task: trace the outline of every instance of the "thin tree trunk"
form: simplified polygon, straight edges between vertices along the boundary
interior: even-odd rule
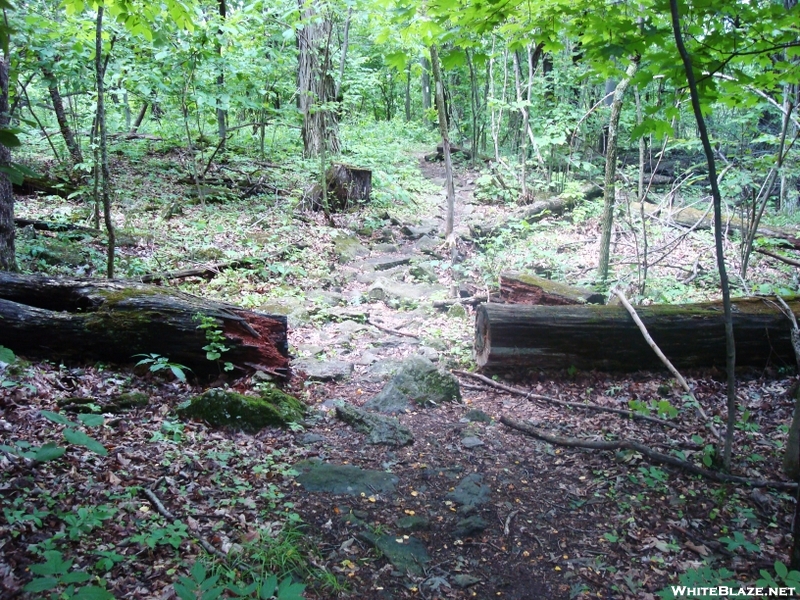
[[[49,68],[43,67],[42,72],[47,82],[48,89],[51,99],[59,128],[64,139],[67,148],[74,164],[83,163],[83,158],[81,149],[70,126],[64,107],[63,102],[54,73]]]
[[[7,174],[0,171],[0,271],[16,271],[15,248],[14,197],[12,184]],[[2,56],[0,60],[0,128],[8,127],[10,121],[8,95],[9,61],[7,56]],[[11,151],[7,146],[0,144],[0,166],[9,167],[11,162]]]
[[[443,144],[443,153],[445,165],[446,189],[447,206],[445,224],[445,238],[451,242],[454,226],[454,212],[455,196],[449,134],[448,130],[442,77],[437,48],[433,44],[430,48],[430,61],[433,71],[435,86],[435,93],[438,115],[439,128]]]
[[[423,110],[426,111],[432,107],[430,81],[430,62],[427,57],[423,56],[420,61],[422,67],[421,80],[421,86]]]
[[[218,5],[220,21],[220,27],[218,30],[218,37],[216,45],[217,53],[220,60],[219,72],[216,81],[218,91],[217,106],[216,113],[217,117],[218,135],[220,143],[220,147],[224,149],[227,130],[226,122],[227,112],[221,105],[221,99],[224,92],[224,67],[222,63],[223,45],[222,46],[223,27],[226,17],[227,9],[226,0],[218,0]]]
[[[100,167],[102,181],[100,187],[101,191],[104,219],[108,237],[107,262],[107,276],[110,280],[114,277],[115,233],[111,215],[110,184],[110,175],[107,150],[107,137],[104,100],[104,81],[105,67],[102,56],[102,24],[104,12],[104,7],[101,3],[97,10],[95,50],[96,50],[95,63],[97,94],[97,106],[96,110],[97,128],[99,135]]]
[[[715,242],[717,262],[723,299],[724,319],[726,339],[727,401],[727,423],[723,454],[723,462],[726,468],[730,468],[737,405],[736,400],[736,386],[735,369],[736,355],[729,284],[725,263],[722,236],[721,195],[718,184],[715,161],[700,103],[698,91],[690,56],[684,44],[681,32],[677,0],[670,0],[670,6],[672,25],[677,47],[682,60],[692,101],[692,106],[706,157],[714,208]]]
[[[471,89],[470,100],[472,117],[471,148],[471,166],[474,168],[476,164],[478,152],[478,134],[479,136],[478,125],[479,95],[477,78],[471,54],[467,49],[465,52],[470,75],[470,91]]]
[[[349,8],[344,27],[340,61],[339,68],[339,77],[335,84],[334,99],[336,102],[341,103],[342,99],[341,94],[341,89],[343,84],[346,65],[346,61],[349,44],[349,32],[352,15],[352,8]]]
[[[604,211],[601,223],[601,234],[600,255],[598,269],[598,279],[605,281],[608,276],[610,253],[610,242],[613,225],[613,221],[615,202],[615,184],[618,128],[624,94],[638,66],[638,57],[629,66],[624,77],[617,86],[612,100],[607,141],[604,186]]]
[[[406,76],[405,99],[405,121],[410,123],[411,119],[411,63],[409,62],[406,69]]]
[[[149,101],[144,101],[129,131],[131,134],[135,134],[137,132],[143,121],[149,105]]]
[[[521,195],[521,200],[526,203],[528,198],[527,181],[527,165],[528,143],[527,133],[528,125],[528,110],[523,104],[521,72],[518,56],[516,52],[512,52],[515,81],[516,98],[523,121],[522,127],[523,131],[520,153],[520,163],[521,171],[520,175]]]

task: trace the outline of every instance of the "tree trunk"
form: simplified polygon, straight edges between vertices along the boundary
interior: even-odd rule
[[[107,256],[107,278],[114,278],[115,240],[115,233],[111,213],[110,186],[110,174],[107,151],[107,137],[104,98],[104,82],[105,66],[102,53],[102,24],[104,12],[104,7],[101,3],[97,10],[95,50],[96,50],[95,63],[97,94],[97,106],[96,110],[97,130],[99,135],[100,173],[102,182],[99,187],[102,197],[103,214],[108,237]]]
[[[404,105],[405,111],[405,121],[410,123],[411,119],[411,63],[409,62],[406,69],[406,76],[405,99]]]
[[[48,68],[42,68],[42,72],[47,81],[48,90],[50,95],[59,128],[71,157],[74,164],[83,163],[83,158],[81,149],[70,126],[64,107],[62,99],[54,73]]]
[[[129,133],[136,134],[143,121],[149,104],[147,101],[144,101],[131,128],[130,129]]]
[[[336,154],[340,149],[338,134],[338,118],[335,112],[330,110],[327,104],[335,100],[335,84],[329,72],[331,64],[330,47],[332,24],[329,18],[320,16],[318,9],[312,4],[297,0],[304,25],[298,33],[298,108],[303,117],[302,132],[305,158],[315,157],[321,155],[323,142],[326,146],[326,151]]]
[[[222,62],[223,47],[222,43],[223,29],[227,11],[226,0],[218,0],[218,12],[220,19],[220,27],[217,32],[218,37],[216,45],[217,53],[220,60],[219,72],[216,81],[218,93],[216,114],[217,116],[217,123],[220,148],[224,148],[227,134],[227,128],[226,124],[227,112],[223,107],[221,103],[221,98],[224,92],[224,68]]]
[[[649,346],[624,306],[539,306],[486,304],[477,308],[475,336],[475,352],[478,365],[483,369],[499,371],[524,368],[545,370],[569,368],[630,371],[665,368]],[[667,357],[677,368],[726,367],[726,336],[722,305],[718,302],[699,304],[638,306],[636,310],[652,337]],[[736,349],[739,364],[762,368],[769,364],[780,366],[795,366],[789,324],[775,303],[764,298],[734,300],[736,308],[733,319],[737,343]],[[800,300],[788,303],[795,313],[800,307]]]
[[[503,301],[511,304],[546,305],[605,304],[605,298],[603,294],[553,281],[535,275],[506,272],[500,274],[500,294]]]
[[[600,255],[598,269],[598,278],[604,282],[608,276],[610,256],[610,243],[613,226],[613,220],[615,204],[615,187],[618,128],[624,94],[638,66],[638,58],[629,65],[625,76],[616,87],[611,107],[611,115],[609,121],[608,138],[606,146],[606,154],[604,188],[604,210],[601,225]]]
[[[209,301],[169,289],[123,281],[56,278],[0,273],[0,319],[4,324],[0,331],[0,343],[25,356],[85,360],[99,360],[130,363],[134,354],[160,354],[173,362],[188,366],[197,374],[218,373],[218,364],[206,358],[207,333],[198,327],[197,315],[213,317],[225,337],[224,345],[230,349],[222,353],[221,361],[233,363],[239,371],[264,370],[286,374],[288,365],[287,328],[285,316],[264,315],[219,302]]]
[[[7,174],[0,172],[0,271],[15,271],[17,267],[15,257],[14,196],[11,182]],[[0,128],[6,128],[9,124],[8,83],[9,69],[8,57],[0,57]],[[4,145],[0,144],[0,166],[9,167],[11,162],[11,150]]]
[[[421,80],[421,87],[423,111],[428,111],[432,106],[430,82],[430,62],[426,56],[423,56],[420,61],[422,67]]]
[[[439,126],[442,143],[445,166],[446,196],[447,205],[445,223],[445,238],[449,240],[452,236],[454,225],[454,213],[455,195],[453,177],[453,170],[450,149],[450,142],[448,129],[442,77],[437,48],[433,44],[430,48],[430,60],[434,76]]]
[[[322,201],[323,192],[327,194],[327,211],[332,212],[341,212],[347,210],[357,203],[365,203],[369,201],[371,193],[371,181],[372,171],[343,164],[337,163],[332,165],[327,169],[323,185],[317,184],[306,194],[312,210],[325,210],[325,205]]]

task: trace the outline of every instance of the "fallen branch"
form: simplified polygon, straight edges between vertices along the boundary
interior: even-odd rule
[[[622,292],[618,289],[614,289],[613,292],[617,297],[629,313],[639,329],[647,343],[676,379],[684,390],[691,398],[698,413],[704,421],[706,426],[718,440],[722,439],[716,428],[705,413],[685,379],[664,354],[652,338],[644,324],[633,307]]]
[[[758,248],[754,248],[753,251],[774,258],[792,266],[800,267],[800,261],[795,260],[778,254],[770,251]]]
[[[190,277],[200,277],[210,279],[214,277],[224,270],[241,268],[251,266],[256,262],[265,262],[265,259],[243,258],[190,269],[161,273],[150,273],[142,276],[136,279],[143,283],[156,283],[162,281],[168,281],[178,279],[184,279]]]
[[[419,339],[419,336],[414,334],[404,332],[389,328],[378,324],[371,320],[367,320],[366,323],[380,330],[390,334],[414,338],[415,339]]]
[[[457,370],[452,370],[454,374],[470,377],[479,380],[488,385],[504,391],[530,399],[538,400],[550,403],[559,406],[597,411],[598,412],[607,412],[620,415],[636,420],[651,422],[666,427],[683,431],[689,433],[688,429],[675,423],[658,418],[622,409],[601,406],[596,404],[563,401],[547,396],[535,394],[512,386],[495,381],[481,374]]]
[[[609,441],[597,440],[593,441],[576,438],[569,438],[553,435],[540,430],[526,423],[501,416],[499,421],[510,428],[515,429],[535,438],[540,439],[549,443],[565,447],[612,451],[619,450],[631,450],[639,453],[656,463],[672,466],[696,475],[702,476],[721,483],[733,483],[755,487],[765,487],[783,490],[796,490],[799,484],[788,482],[752,479],[705,469],[683,460],[658,452],[647,446],[630,440]]]
[[[479,304],[493,301],[498,302],[503,302],[499,296],[495,295],[480,294],[464,298],[454,298],[436,301],[433,302],[434,308],[446,308],[458,304],[466,304],[472,306],[476,306]]]
[[[43,231],[61,232],[68,231],[77,231],[93,235],[99,235],[101,232],[97,229],[69,223],[54,223],[37,220],[20,218],[14,218],[15,225],[20,228],[31,226],[36,230]]]

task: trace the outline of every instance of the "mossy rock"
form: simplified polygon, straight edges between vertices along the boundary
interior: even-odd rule
[[[305,406],[295,398],[276,389],[266,391],[259,397],[248,396],[227,390],[211,389],[179,405],[177,412],[181,417],[204,420],[213,427],[232,426],[247,432],[253,433],[270,426],[286,426],[290,423],[300,421],[305,416]]]

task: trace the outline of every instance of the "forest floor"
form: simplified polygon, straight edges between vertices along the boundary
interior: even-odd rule
[[[712,482],[648,462],[639,453],[587,451],[555,447],[500,424],[500,416],[528,422],[566,437],[636,440],[700,463],[713,439],[674,380],[663,373],[610,374],[597,372],[517,373],[512,384],[537,396],[516,395],[460,374],[462,402],[405,412],[398,419],[413,432],[414,444],[400,448],[373,445],[334,417],[334,399],[361,406],[381,390],[393,364],[419,354],[446,368],[469,369],[473,322],[471,313],[432,309],[431,298],[446,297],[454,284],[480,292],[486,285],[474,265],[517,266],[506,256],[460,242],[463,270],[453,269],[439,236],[441,218],[413,218],[443,214],[442,165],[419,161],[426,180],[409,212],[361,220],[356,242],[367,252],[349,259],[336,256],[320,215],[274,216],[256,228],[250,211],[219,209],[223,216],[204,219],[196,206],[149,233],[146,214],[127,216],[127,225],[144,234],[123,250],[129,267],[158,253],[161,244],[198,262],[230,257],[240,244],[259,242],[294,253],[246,279],[227,270],[212,280],[186,283],[185,290],[262,309],[279,309],[289,314],[289,338],[297,373],[287,389],[308,404],[310,416],[303,426],[292,430],[267,429],[255,435],[209,429],[205,424],[177,420],[174,407],[204,387],[129,368],[43,361],[21,362],[0,372],[0,440],[20,448],[58,440],[63,427],[41,417],[41,410],[64,412],[70,398],[94,398],[99,406],[122,393],[144,393],[148,403],[120,415],[106,414],[104,426],[86,430],[109,451],[105,457],[73,444],[62,458],[38,465],[0,454],[0,596],[39,597],[21,590],[32,578],[53,577],[56,591],[69,592],[70,572],[75,582],[105,587],[117,598],[172,598],[177,593],[173,584],[200,560],[225,583],[246,583],[274,572],[306,583],[306,598],[505,598],[509,599],[652,598],[687,571],[708,565],[707,582],[752,584],[771,572],[776,561],[788,562],[794,501],[790,493]],[[756,479],[781,480],[780,461],[794,402],[790,389],[796,380],[769,368],[741,374],[738,395],[745,412],[737,429],[732,472]],[[393,474],[392,485],[341,494],[307,491],[296,479],[299,464],[310,459]],[[592,257],[597,222],[592,218],[572,225],[543,224],[540,236],[576,250],[564,268],[584,272]],[[686,374],[706,413],[718,424],[724,422],[725,374],[707,371]],[[459,169],[456,230],[466,234],[466,222],[496,210],[475,200],[476,171]],[[669,429],[600,412],[571,410],[546,402],[547,398],[627,409],[633,406],[674,421],[682,429]],[[29,217],[56,218],[78,209],[67,201],[21,201],[18,212]],[[402,569],[388,560],[376,539],[426,556]],[[303,371],[333,362],[349,364],[343,377],[305,376]],[[380,301],[369,297],[369,289],[388,276],[401,291]],[[402,227],[431,228],[432,246],[406,236]],[[700,237],[677,262],[690,265],[708,239]],[[230,383],[238,389],[256,389],[265,383],[256,377]],[[375,263],[408,256],[393,270],[375,271]],[[199,249],[186,241],[192,236],[207,236]],[[228,558],[208,556],[197,540]],[[474,501],[462,502],[457,492],[468,490]],[[228,219],[242,227],[236,232],[224,226]],[[344,230],[352,216],[336,216]]]

